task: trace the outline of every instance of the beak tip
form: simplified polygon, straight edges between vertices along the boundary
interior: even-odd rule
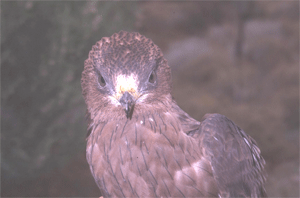
[[[125,111],[126,115],[127,118],[131,119],[133,111],[134,105],[134,99],[132,95],[130,93],[126,92],[125,92],[122,97],[121,96],[120,102],[123,107],[124,111]]]
[[[126,117],[130,119],[131,119],[133,111],[134,104],[133,106],[132,104],[131,108],[127,107],[124,109],[126,114]]]

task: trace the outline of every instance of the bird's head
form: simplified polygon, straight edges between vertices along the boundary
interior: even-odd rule
[[[162,105],[162,101],[166,101],[171,100],[171,72],[166,60],[163,57],[161,50],[149,39],[137,33],[130,33],[122,31],[109,37],[104,37],[98,42],[93,47],[89,54],[89,58],[86,60],[81,82],[82,86],[82,90],[88,110],[91,115],[92,119],[97,116],[104,118],[105,115],[120,116],[125,116],[130,119],[135,111],[145,111],[150,108],[158,108]]]

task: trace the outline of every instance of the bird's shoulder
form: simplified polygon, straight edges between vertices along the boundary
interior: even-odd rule
[[[189,135],[195,133],[199,128],[201,123],[195,119],[193,118],[180,108],[174,100],[173,102],[172,109],[175,116],[180,124],[182,130],[185,134]]]
[[[265,179],[264,166],[265,162],[260,154],[260,150],[257,145],[254,139],[247,134],[232,121],[223,115],[217,114],[206,114],[203,118],[197,130],[195,130],[189,133],[190,136],[197,139],[200,143],[203,154],[210,162],[213,170],[213,174],[217,182],[221,197],[247,197],[251,196],[258,197],[266,195],[263,186]]]

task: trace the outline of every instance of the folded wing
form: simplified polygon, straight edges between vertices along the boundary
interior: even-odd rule
[[[264,167],[265,162],[260,153],[260,151],[254,139],[253,139],[230,120],[224,116],[219,114],[207,114],[201,123],[199,130],[194,131],[189,134],[195,138],[199,138],[203,154],[211,163],[214,179],[216,180],[219,190],[219,196],[224,197],[260,197],[267,196],[264,187],[265,178]]]

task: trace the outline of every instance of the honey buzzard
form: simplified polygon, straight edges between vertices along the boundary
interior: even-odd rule
[[[91,172],[104,197],[230,197],[261,197],[266,195],[264,187],[265,180],[264,169],[264,161],[254,140],[230,120],[221,114],[206,114],[201,122],[192,118],[180,108],[171,96],[171,73],[170,68],[160,49],[149,39],[137,33],[130,33],[122,31],[109,37],[104,37],[93,46],[85,63],[81,81],[83,94],[87,107],[88,132],[86,153]]]

